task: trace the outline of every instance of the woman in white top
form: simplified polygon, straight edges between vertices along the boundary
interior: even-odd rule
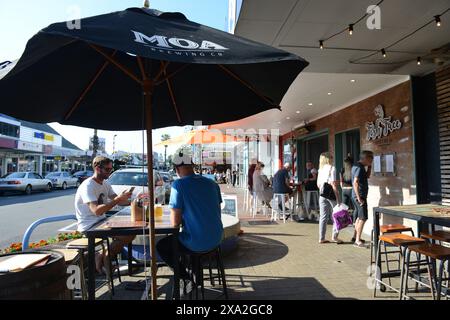
[[[317,184],[319,188],[319,193],[322,194],[324,184],[327,183],[331,185],[334,192],[335,198],[337,200],[331,200],[324,197],[320,195],[319,202],[320,211],[319,226],[319,243],[327,243],[331,241],[325,239],[328,218],[329,219],[331,216],[335,205],[340,203],[339,193],[338,189],[339,181],[336,176],[336,170],[333,164],[333,160],[331,155],[328,151],[320,155],[318,175],[317,180]],[[334,223],[333,225],[333,233],[331,242],[338,243],[339,244],[343,242],[342,240],[338,239],[338,231]]]

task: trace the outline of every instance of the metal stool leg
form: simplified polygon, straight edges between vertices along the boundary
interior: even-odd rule
[[[437,293],[437,300],[441,300],[442,290],[443,269],[444,265],[444,261],[442,259],[439,263],[439,271],[437,279],[437,287],[436,285]]]
[[[223,264],[221,256],[221,252],[220,248],[218,248],[217,253],[217,259],[219,266],[220,271],[222,280],[222,285],[224,293],[225,299],[228,300],[228,293],[227,289],[225,273]]]
[[[411,252],[406,247],[404,253],[403,258],[404,270],[404,274],[401,279],[402,279],[402,282],[400,288],[400,300],[404,299],[403,298],[403,297],[407,297],[408,289],[409,270],[410,258],[410,254]]]
[[[115,295],[115,291],[113,277],[113,269],[111,257],[110,243],[109,238],[106,238],[108,255],[109,273],[107,276],[109,278],[108,281],[110,282],[111,286],[111,291],[113,297]]]
[[[80,258],[78,266],[79,266],[80,270],[81,294],[82,300],[87,300],[87,291],[85,275],[84,262],[84,250],[79,250]]]
[[[434,300],[436,299],[435,294],[434,277],[434,273],[433,275],[431,264],[432,262],[429,257],[426,257],[427,265],[427,269],[429,280],[432,297],[433,301]]]
[[[212,273],[211,258],[212,257],[208,256],[208,262],[209,274],[211,286],[214,287],[215,285],[215,283],[214,278]]]
[[[387,249],[386,243],[384,242],[383,244],[386,262],[386,269],[388,273],[390,272],[389,261],[389,259]],[[388,281],[390,286],[392,286],[391,279],[389,276]]]

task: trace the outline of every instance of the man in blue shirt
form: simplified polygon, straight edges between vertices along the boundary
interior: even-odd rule
[[[367,201],[369,185],[368,180],[370,176],[372,163],[374,156],[372,151],[362,151],[360,155],[360,160],[352,168],[352,198],[354,206],[356,220],[355,225],[356,236],[354,245],[357,247],[365,247],[364,241],[361,238],[364,225],[368,218],[368,208]]]
[[[194,173],[193,164],[190,157],[181,152],[174,160],[176,172],[180,179],[175,180],[172,185],[169,205],[171,209],[171,221],[173,225],[182,225],[182,230],[178,236],[181,255],[191,252],[201,252],[208,251],[215,248],[221,243],[223,235],[223,227],[221,219],[221,209],[220,205],[222,201],[220,189],[216,182]],[[157,249],[160,256],[172,269],[174,265],[172,247],[172,236],[168,236],[160,240],[157,244]],[[180,276],[185,279],[187,275],[185,266],[180,264]]]
[[[292,194],[293,194],[293,190],[290,186],[290,173],[291,165],[288,161],[284,165],[284,167],[276,172],[273,178],[273,190],[274,194],[287,194],[285,201],[287,201]],[[281,211],[282,205],[280,201],[278,205]]]

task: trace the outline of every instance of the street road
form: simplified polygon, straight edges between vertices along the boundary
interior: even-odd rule
[[[69,189],[65,190],[54,190],[48,193],[41,193],[36,192],[31,195],[15,194],[9,193],[0,197],[0,249],[7,247],[13,242],[21,242],[24,234],[29,225],[41,218],[60,215],[74,214],[74,201],[76,189]],[[41,225],[37,227],[33,233],[30,241],[34,241],[45,240],[58,234],[59,229],[76,221],[73,220]]]

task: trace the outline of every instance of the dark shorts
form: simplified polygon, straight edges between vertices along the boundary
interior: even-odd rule
[[[352,198],[352,189],[347,188],[343,188],[342,191],[342,202],[349,207],[350,210],[353,210],[354,206]]]
[[[368,210],[367,201],[366,199],[362,199],[364,200],[364,204],[361,206],[356,199],[351,199],[353,200],[354,210],[353,216],[355,221],[358,217],[360,220],[364,220],[364,221],[368,219]]]

